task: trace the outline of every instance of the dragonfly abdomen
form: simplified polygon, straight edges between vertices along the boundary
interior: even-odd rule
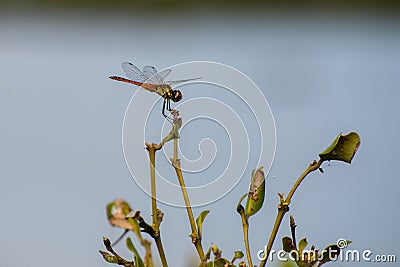
[[[132,84],[139,86],[150,91],[155,91],[155,85],[151,84],[148,84],[140,82],[135,81],[121,77],[117,76],[111,76],[108,78],[115,80]]]
[[[116,76],[111,76],[108,78],[119,81],[133,84],[139,86],[141,86],[143,83],[130,80],[122,77]]]

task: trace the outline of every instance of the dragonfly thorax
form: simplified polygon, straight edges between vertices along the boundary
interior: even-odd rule
[[[161,84],[160,88],[157,88],[158,90],[163,92],[162,97],[163,95],[163,98],[171,100],[174,102],[177,102],[181,100],[182,98],[182,93],[178,90],[173,90],[171,86],[169,85],[164,85],[166,84],[162,85]]]

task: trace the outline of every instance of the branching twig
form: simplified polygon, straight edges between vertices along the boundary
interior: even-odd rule
[[[319,169],[323,161],[320,159],[318,162],[314,160],[308,167],[300,176],[295,183],[291,189],[288,195],[285,200],[283,194],[279,194],[280,198],[280,203],[278,206],[278,212],[267,246],[267,250],[263,260],[260,263],[259,267],[265,267],[270,252],[278,231],[281,223],[284,216],[289,210],[289,205],[294,194],[296,190],[307,175],[312,172]]]
[[[151,243],[149,240],[144,239],[142,243],[141,241],[142,246],[145,248],[145,256],[143,260],[146,266],[152,267],[154,266],[153,263],[151,251],[150,247]]]
[[[127,215],[126,219],[133,219],[137,221],[139,226],[142,229],[139,231],[147,233],[154,239],[158,238],[157,237],[156,232],[153,227],[146,223],[144,219],[140,216],[140,211],[131,212],[131,213]],[[144,262],[147,266],[152,267],[153,263],[151,251],[150,247],[151,243],[149,240],[145,239],[142,238],[141,235],[138,235],[140,243],[145,249],[145,253]]]
[[[111,263],[115,263],[122,266],[129,267],[136,267],[134,263],[132,261],[128,261],[124,259],[115,252],[112,247],[109,239],[105,237],[103,237],[103,242],[106,248],[110,253],[108,253],[104,251],[99,251],[100,253],[106,261]]]
[[[178,143],[179,137],[177,133],[180,126],[182,122],[181,118],[179,118],[179,113],[175,110],[171,112],[173,116],[173,131],[175,131],[174,142],[174,153],[173,158],[170,159],[173,166],[176,172],[176,173],[182,193],[184,200],[192,232],[189,236],[192,238],[192,242],[195,246],[201,261],[201,265],[205,267],[205,263],[206,261],[204,253],[201,242],[201,238],[198,236],[197,229],[191,206],[183,177],[180,164],[180,161],[178,157]]]

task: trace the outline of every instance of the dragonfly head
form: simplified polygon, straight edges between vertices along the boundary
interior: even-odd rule
[[[173,90],[173,94],[171,98],[173,102],[177,102],[181,100],[182,98],[182,93],[178,90]]]

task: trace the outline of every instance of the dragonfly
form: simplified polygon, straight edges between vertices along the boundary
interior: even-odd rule
[[[177,86],[190,81],[199,79],[201,78],[196,78],[181,80],[169,81],[165,81],[165,78],[171,73],[171,69],[166,69],[159,72],[152,66],[144,66],[142,71],[133,64],[128,62],[122,63],[122,68],[129,79],[117,76],[109,76],[110,79],[122,82],[133,84],[151,92],[155,92],[163,98],[162,114],[165,118],[169,118],[165,114],[165,110],[171,112],[172,110],[170,102],[179,102],[182,98],[182,94],[180,90],[173,89],[173,86]]]

